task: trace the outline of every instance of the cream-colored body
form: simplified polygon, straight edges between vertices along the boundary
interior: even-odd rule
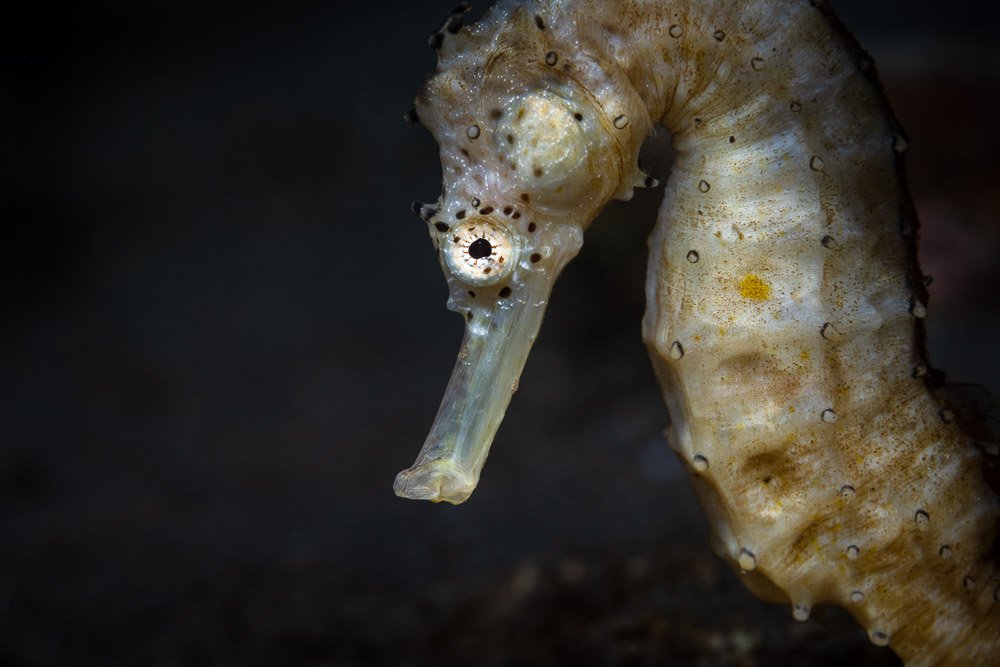
[[[827,12],[804,0],[759,0],[751,2],[566,0],[548,3],[503,3],[479,25],[444,39],[442,66],[463,69],[468,86],[433,78],[427,88],[446,98],[425,102],[420,114],[442,144],[446,191],[436,210],[452,214],[462,197],[515,202],[541,231],[585,228],[610,196],[628,197],[638,178],[633,166],[646,126],[659,123],[671,131],[677,154],[651,244],[644,335],[673,420],[668,439],[688,467],[713,529],[717,552],[745,572],[747,585],[764,598],[789,601],[796,618],[805,619],[814,605],[832,603],[848,608],[878,644],[888,644],[910,664],[986,665],[1000,662],[1000,579],[990,555],[996,535],[997,499],[982,476],[982,452],[955,419],[955,411],[929,387],[921,320],[926,314],[926,293],[915,257],[915,225],[899,162],[906,145],[879,89],[869,60]],[[518,157],[556,168],[576,153],[571,182],[541,183],[530,198],[504,188],[514,176],[497,169],[496,182],[446,172],[465,138],[452,124],[456,106],[448,91],[464,100],[462,129],[510,94],[519,100],[544,99],[522,91],[554,85],[565,78],[567,107],[553,101],[540,126],[561,130],[578,106],[591,143],[549,154],[561,143],[535,140]],[[436,436],[396,485],[401,495],[463,501],[472,486],[450,498],[427,483],[427,471],[454,467]],[[484,74],[497,54],[549,61],[542,74],[526,73],[527,83],[506,74],[499,87]],[[528,265],[511,283],[533,285]],[[531,238],[513,223],[513,244]],[[549,286],[568,256],[544,276]],[[476,484],[478,466],[461,478]],[[484,162],[465,152],[473,171]],[[588,192],[567,203],[564,192]]]

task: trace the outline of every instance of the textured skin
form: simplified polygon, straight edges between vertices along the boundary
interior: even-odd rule
[[[546,206],[522,206],[527,220],[585,228],[610,196],[627,198],[642,176],[633,166],[649,125],[662,123],[672,134],[677,156],[652,238],[643,333],[673,421],[667,438],[686,465],[711,523],[717,552],[744,572],[747,586],[764,599],[790,602],[795,618],[805,619],[815,604],[833,603],[849,609],[877,644],[888,644],[909,664],[995,665],[1000,654],[1000,583],[993,553],[998,505],[984,474],[983,441],[996,435],[974,429],[960,397],[950,402],[935,387],[922,344],[926,291],[915,259],[915,220],[900,166],[905,143],[884,99],[869,59],[826,10],[805,0],[718,2],[566,0],[547,3],[503,3],[475,27],[444,38],[441,66],[418,100],[419,115],[441,143],[447,186],[437,209],[452,212],[461,198],[518,199],[504,160],[491,153],[478,161],[494,174],[470,181],[464,171],[448,176],[468,124],[515,91],[554,85],[551,78],[515,71],[488,86],[481,73],[496,60],[518,63],[557,53],[562,75],[589,91],[588,145],[565,150],[580,167],[558,186],[574,196],[545,198]],[[550,159],[525,149],[518,161]],[[621,113],[631,122],[619,129]]]

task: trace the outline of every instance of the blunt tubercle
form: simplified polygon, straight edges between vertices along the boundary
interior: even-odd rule
[[[428,45],[437,50],[441,49],[446,39],[450,35],[455,35],[460,32],[464,24],[465,14],[470,10],[471,6],[469,2],[462,2],[447,14],[445,19],[441,27],[430,35],[428,39]]]

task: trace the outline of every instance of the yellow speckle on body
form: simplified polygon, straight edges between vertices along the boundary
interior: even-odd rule
[[[738,285],[740,293],[744,298],[759,301],[764,301],[769,299],[771,295],[771,289],[770,285],[758,276],[754,274],[748,274],[740,281]]]

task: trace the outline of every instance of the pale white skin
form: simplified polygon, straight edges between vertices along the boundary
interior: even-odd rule
[[[762,598],[789,601],[796,618],[805,619],[814,605],[833,602],[850,610],[877,644],[889,645],[909,664],[989,664],[1000,651],[1000,578],[988,552],[994,543],[998,504],[982,473],[984,440],[996,435],[976,431],[975,409],[956,391],[932,390],[922,343],[926,297],[913,246],[915,221],[898,162],[905,143],[873,78],[872,64],[825,10],[803,0],[719,2],[565,0],[545,3],[503,2],[474,27],[443,32],[440,68],[417,99],[417,112],[440,143],[446,181],[442,200],[425,211],[452,290],[451,307],[471,316],[463,348],[437,421],[414,467],[397,477],[397,494],[460,503],[471,493],[538,327],[552,282],[580,246],[583,231],[610,197],[629,198],[633,187],[652,184],[634,167],[642,139],[655,123],[669,128],[677,153],[651,243],[643,332],[671,415],[670,444],[686,464],[713,528],[716,551],[744,572],[747,585]],[[512,248],[517,264],[494,280],[470,272],[484,260],[462,258],[477,225],[489,227],[494,247]]]

